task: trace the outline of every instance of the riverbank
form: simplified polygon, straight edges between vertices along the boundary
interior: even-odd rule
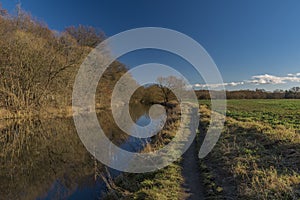
[[[70,106],[63,108],[47,107],[47,109],[33,110],[21,110],[16,112],[12,112],[6,109],[0,109],[0,120],[18,120],[22,119],[41,118],[52,118],[71,117],[73,113],[72,111],[72,107]]]
[[[193,196],[197,199],[200,195],[199,191],[195,190],[201,190],[200,185],[201,185],[199,168],[197,159],[196,144],[196,140],[183,158],[179,158],[177,161],[166,167],[157,171],[149,173],[139,174],[124,173],[119,177],[114,180],[116,188],[117,189],[109,191],[106,195],[105,199],[178,199],[188,199]],[[146,146],[142,152],[150,152],[161,148],[170,142],[176,134],[176,131],[182,122],[181,119],[178,108],[176,106],[177,111],[173,113],[173,115],[168,117],[167,121],[168,125],[152,139],[151,143]],[[199,171],[197,174],[185,173],[193,168],[193,172]],[[198,176],[197,180],[199,184],[195,182],[191,176]],[[187,127],[193,124],[192,120],[186,119],[189,123]],[[193,161],[193,166],[189,166],[190,162],[189,155]],[[192,180],[192,182],[188,181]]]
[[[35,118],[47,119],[48,118],[68,118],[73,116],[74,114],[72,106],[54,107],[49,106],[47,107],[43,107],[39,109],[24,110],[16,111],[18,112],[13,112],[3,108],[0,108],[0,120],[23,120]],[[97,112],[109,109],[99,105],[100,104],[96,104],[96,112]]]

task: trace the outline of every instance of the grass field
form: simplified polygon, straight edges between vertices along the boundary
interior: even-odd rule
[[[217,144],[208,157],[201,161],[200,167],[203,172],[205,186],[207,187],[208,196],[218,199],[234,199],[238,198],[253,199],[300,199],[300,135],[299,131],[300,111],[300,100],[228,100],[228,105],[227,118],[224,130]],[[200,101],[201,105],[200,110],[201,116],[200,123],[203,129],[202,133],[204,133],[210,119],[209,101]]]
[[[277,99],[273,100],[263,99],[248,100],[242,99],[244,100],[227,100],[227,116],[238,120],[239,121],[246,121],[250,122],[257,121],[268,124],[274,127],[278,125],[282,125],[288,128],[300,129],[300,100],[298,99],[289,100],[285,99]],[[205,100],[201,100],[200,104],[210,105],[210,101]]]

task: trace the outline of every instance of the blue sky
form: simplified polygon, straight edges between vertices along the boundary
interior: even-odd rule
[[[285,89],[295,86],[300,86],[300,77],[296,74],[300,72],[300,1],[294,0],[285,1],[269,0],[247,0],[243,1],[237,0],[218,1],[214,0],[197,1],[193,0],[188,1],[166,0],[135,0],[121,1],[110,0],[94,1],[88,0],[82,1],[60,0],[43,1],[25,0],[21,1],[23,9],[29,11],[32,15],[48,24],[50,28],[61,31],[67,26],[81,24],[94,26],[103,30],[108,37],[131,28],[150,26],[169,28],[184,33],[199,42],[211,56],[219,68],[228,89],[255,88],[264,88],[270,90],[277,88]],[[204,84],[199,77],[186,62],[168,53],[151,50],[139,52],[134,52],[120,60],[130,67],[149,62],[157,62],[170,65],[183,72],[195,83]],[[16,1],[8,0],[2,2],[3,7],[12,12]]]

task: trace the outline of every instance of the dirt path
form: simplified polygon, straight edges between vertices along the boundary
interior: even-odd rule
[[[182,167],[183,165],[183,170],[182,174],[185,180],[185,181],[182,187],[183,187],[184,193],[182,199],[191,200],[199,200],[204,199],[204,192],[201,178],[201,174],[199,166],[199,159],[197,155],[198,151],[196,143],[196,139],[195,139],[191,146],[183,156]]]

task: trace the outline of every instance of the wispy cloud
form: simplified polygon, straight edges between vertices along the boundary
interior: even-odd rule
[[[195,84],[194,87],[199,88],[217,88],[227,86],[236,86],[245,84],[245,82],[230,82],[232,83],[228,83],[212,84]]]
[[[250,80],[246,80],[238,82],[225,83],[215,84],[195,84],[194,87],[199,89],[200,88],[217,88],[229,86],[233,87],[241,85],[250,84],[259,85],[274,84],[272,85],[279,84],[284,84],[288,82],[299,82],[300,84],[300,73],[296,73],[294,74],[289,74],[286,76],[276,76],[268,74],[252,76]]]

